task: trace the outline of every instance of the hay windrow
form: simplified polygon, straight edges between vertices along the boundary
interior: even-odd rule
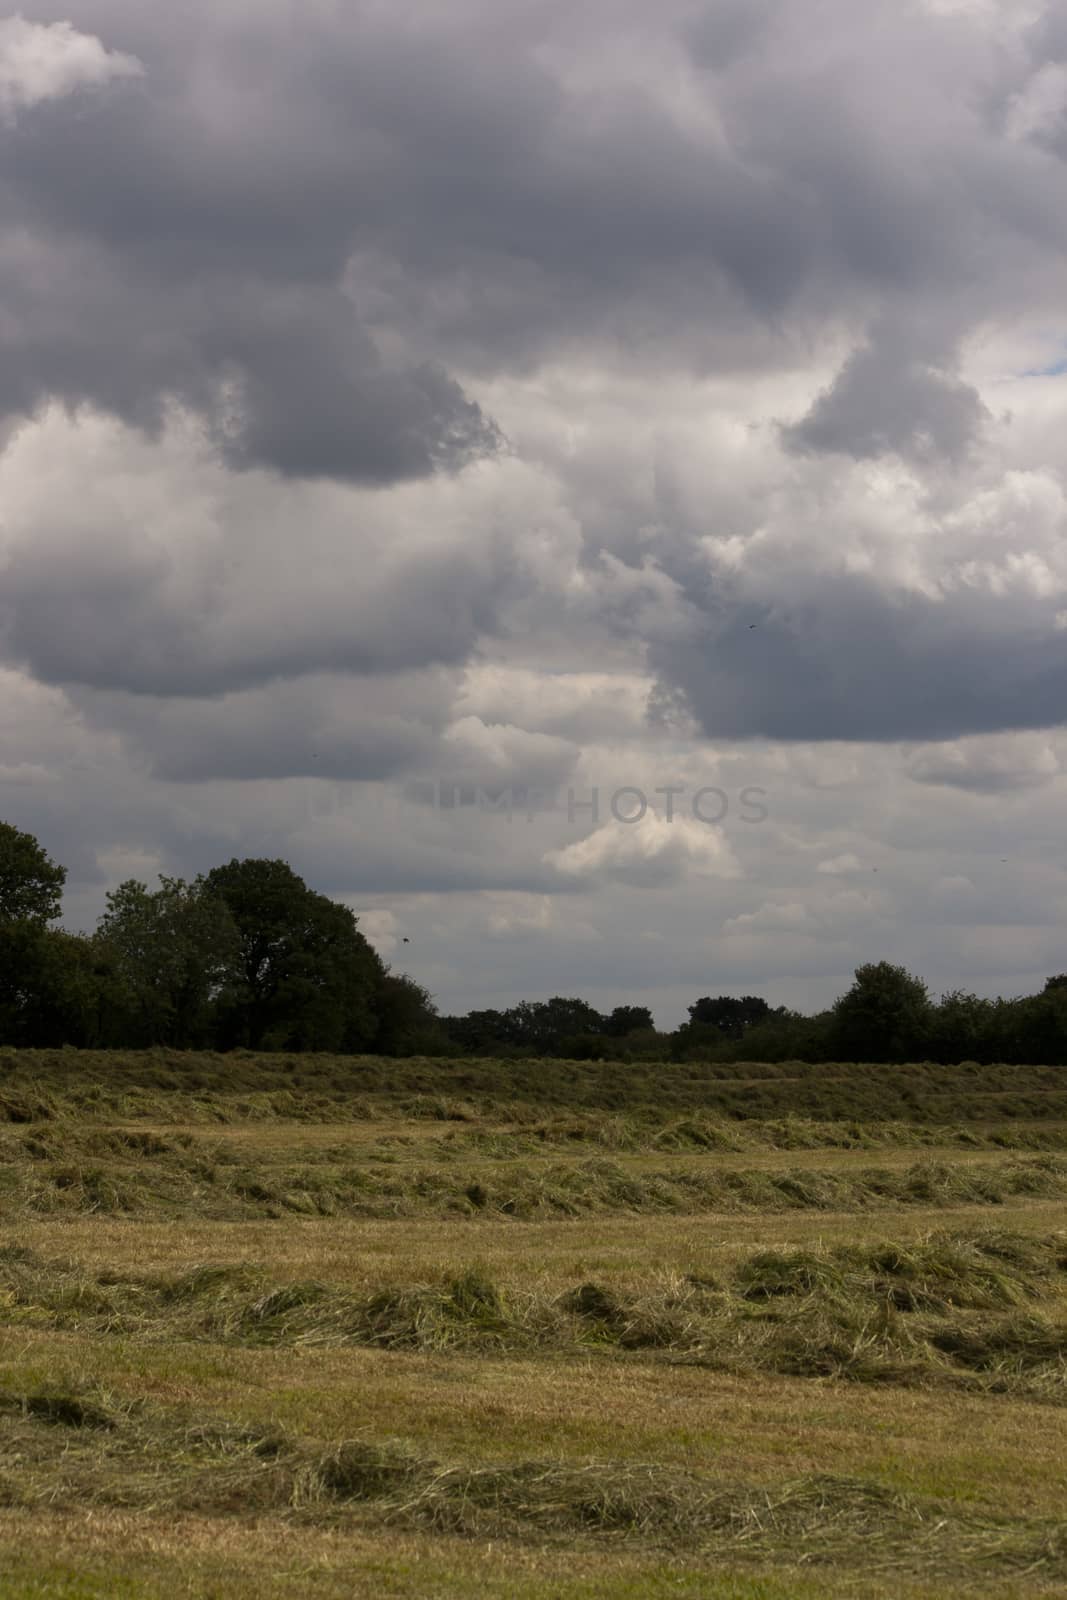
[[[1067,1156],[1044,1153],[957,1163],[941,1158],[883,1166],[851,1163],[845,1168],[747,1166],[719,1161],[714,1152],[632,1160],[621,1152],[554,1156],[475,1159],[420,1147],[399,1160],[394,1149],[348,1144],[315,1149],[271,1150],[268,1159],[254,1159],[231,1144],[185,1133],[51,1126],[16,1133],[0,1132],[0,1219],[95,1214],[110,1216],[238,1220],[300,1216],[316,1218],[507,1217],[524,1220],[619,1214],[697,1214],[703,1212],[873,1211],[899,1207],[995,1206],[1021,1197],[1067,1199]]]
[[[698,1274],[663,1274],[643,1287],[623,1289],[587,1282],[568,1288],[498,1283],[477,1266],[423,1283],[391,1284],[361,1294],[316,1282],[272,1283],[266,1270],[247,1265],[201,1267],[177,1274],[86,1273],[72,1263],[49,1262],[20,1249],[0,1251],[0,1322],[82,1330],[160,1343],[174,1340],[257,1346],[525,1353],[600,1350],[623,1356],[679,1360],[727,1370],[1017,1393],[1054,1403],[1067,1403],[1067,1320],[1064,1315],[1067,1240],[990,1232],[967,1237],[943,1234],[901,1244],[753,1253],[721,1280]]]
[[[832,1063],[569,1062],[557,1060],[446,1060],[249,1052],[20,1050],[0,1049],[0,1118],[23,1122],[74,1116],[81,1120],[209,1123],[286,1120],[309,1123],[403,1115],[457,1126],[487,1119],[532,1127],[568,1112],[657,1121],[711,1116],[740,1123],[796,1118],[838,1122],[903,1122],[917,1127],[1067,1119],[1067,1089],[1060,1066]]]
[[[772,1489],[643,1462],[596,1459],[579,1463],[534,1459],[499,1462],[438,1462],[396,1439],[355,1438],[324,1446],[279,1432],[155,1407],[108,1411],[94,1395],[13,1396],[0,1458],[0,1506],[148,1508],[226,1517],[275,1516],[299,1523],[420,1529],[467,1538],[595,1544],[604,1542],[759,1561],[789,1553],[817,1566],[848,1560],[889,1572],[1012,1574],[1039,1567],[1048,1579],[1067,1577],[1067,1524],[1033,1519],[980,1517],[867,1480],[824,1474],[785,1482]]]

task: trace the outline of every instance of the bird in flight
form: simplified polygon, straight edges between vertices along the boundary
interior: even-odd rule
[[[410,940],[407,936],[403,936],[402,941],[404,943],[410,943]]]

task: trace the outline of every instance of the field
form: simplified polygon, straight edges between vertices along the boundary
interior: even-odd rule
[[[0,1596],[96,1597],[459,1597],[804,1600],[809,1597],[1053,1596],[1067,1588],[1067,1068],[637,1065],[0,1051]]]

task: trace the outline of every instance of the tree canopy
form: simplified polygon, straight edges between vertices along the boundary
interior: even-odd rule
[[[769,1003],[763,999],[753,996],[734,997],[720,996],[716,998],[703,997],[688,1008],[691,1023],[716,1028],[731,1039],[740,1039],[749,1028],[766,1019],[770,1012]]]
[[[62,893],[66,877],[66,869],[54,863],[34,837],[8,823],[0,822],[0,922],[26,921],[45,925],[60,915]]]
[[[832,1049],[837,1058],[882,1061],[910,1059],[920,1052],[931,1026],[931,1005],[926,985],[900,966],[883,961],[857,967],[852,987],[835,1003],[831,1031]]]
[[[223,902],[236,930],[236,948],[223,974],[219,1007],[224,1041],[254,1048],[349,1051],[372,1048],[376,1034],[375,999],[385,974],[383,963],[358,929],[356,917],[348,908],[310,889],[288,864],[281,860],[245,859],[216,868],[204,880],[205,892]]]
[[[107,895],[107,907],[96,936],[112,957],[121,1000],[127,1012],[130,1036],[143,1043],[190,1047],[204,1044],[211,1036],[211,1006],[221,992],[237,960],[239,941],[237,929],[225,900],[209,891],[203,876],[191,883],[163,876],[155,893],[136,880],[128,880]]]

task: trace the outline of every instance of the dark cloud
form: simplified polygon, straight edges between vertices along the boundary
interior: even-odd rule
[[[782,431],[786,446],[797,451],[841,453],[860,460],[893,452],[918,462],[940,457],[957,462],[974,441],[981,425],[989,414],[975,389],[924,356],[905,331],[881,329],[876,338],[851,355],[828,390],[819,396],[805,417]]]
[[[452,672],[427,670],[400,675],[312,675],[215,697],[171,699],[81,688],[69,689],[69,698],[90,726],[119,737],[131,761],[161,780],[181,783],[307,779],[340,782],[373,782],[420,774],[408,787],[424,803],[477,807],[486,796],[516,791],[515,808],[525,813],[525,795],[554,794],[573,772],[578,747],[564,739],[480,719],[458,705],[459,678]]]
[[[428,974],[447,1004],[562,988],[653,983],[679,1015],[711,971],[798,1002],[830,1000],[859,955],[930,959],[932,978],[1036,970],[1062,917],[1060,755],[1051,737],[1009,753],[959,749],[961,734],[1063,725],[1067,700],[1064,415],[1051,374],[1062,356],[1067,8],[1057,0],[1030,27],[1010,8],[844,0],[517,0],[197,1],[67,0],[62,15],[99,42],[89,77],[7,92],[0,114],[0,661],[0,797],[0,805],[71,865],[79,916],[121,875],[206,868],[235,854],[285,855],[320,888],[382,909],[405,898],[434,940]],[[715,862],[682,836],[592,838],[541,813],[530,823],[423,804],[376,818],[371,799],[437,778],[478,790],[637,780],[711,758],[708,739],[773,796],[772,821],[729,838],[739,875],[703,882]],[[1010,809],[1016,836],[1040,839],[1041,882],[1013,876],[1012,940],[991,924],[1010,915],[988,872]],[[929,887],[939,871],[955,917],[965,881],[988,935],[947,958]],[[817,866],[879,853],[878,896]],[[23,0],[30,24],[56,20],[48,0]]]
[[[86,440],[57,424],[42,430],[57,451],[70,446],[68,461],[53,460],[51,485],[34,487],[37,508],[11,528],[0,600],[0,648],[7,659],[25,664],[41,681],[160,697],[212,697],[322,671],[385,676],[433,664],[459,665],[498,627],[506,596],[523,588],[517,550],[492,527],[469,531],[450,507],[447,527],[430,520],[445,514],[434,501],[387,509],[369,495],[350,504],[306,489],[293,493],[231,492],[217,470],[198,478],[203,453],[163,452],[126,465],[122,439],[93,433]],[[37,452],[24,463],[17,451],[8,461],[12,476],[36,472]]]
[[[457,357],[486,376],[573,354],[578,337],[610,339],[647,365],[705,366],[716,347],[765,368],[769,337],[790,365],[813,326],[849,324],[858,346],[828,389],[782,437],[793,452],[864,460],[892,452],[933,471],[962,462],[988,415],[953,363],[965,333],[997,305],[1022,258],[1031,289],[1058,268],[1066,173],[948,86],[962,75],[1004,111],[1026,90],[1036,65],[921,7],[827,5],[818,31],[799,0],[698,14],[679,0],[653,15],[635,4],[615,10],[605,57],[606,10],[530,2],[505,23],[488,5],[376,7],[203,6],[150,15],[114,0],[78,0],[71,22],[142,62],[144,77],[32,108],[0,150],[0,187],[10,228],[0,247],[0,290],[11,313],[0,325],[0,406],[31,413],[50,396],[109,409],[142,429],[162,429],[172,399],[196,410],[225,466],[378,486],[458,468],[500,448],[500,433],[447,369]],[[268,546],[241,582],[199,560],[80,525],[75,504],[63,537],[27,537],[10,553],[2,604],[6,651],[46,680],[161,695],[208,695],[324,669],[370,674],[468,660],[481,641],[503,635],[545,578],[515,570],[520,534],[394,554],[388,530],[359,532],[362,571],[343,564],[337,582],[353,586],[347,615],[322,591],[295,584],[291,618],[254,600],[293,579]],[[652,650],[661,677],[685,690],[707,729],[807,737],[936,732],[962,729],[1058,716],[1061,687],[1051,638],[1017,643],[992,613],[896,597],[879,583],[827,583],[815,640],[765,628],[763,665],[736,682],[737,664],[691,639],[719,603],[719,577],[696,546],[706,529],[660,528],[650,549],[692,615],[675,640],[671,596],[619,580],[650,548],[604,463],[594,463],[578,506],[587,572],[614,548],[626,567],[596,579],[583,615]],[[1004,670],[993,686],[952,664],[972,657],[961,634],[979,621]],[[890,705],[871,708],[852,649],[898,685]]]
[[[492,628],[493,574],[484,579],[458,553],[449,559],[427,559],[415,573],[345,609],[341,594],[336,605],[278,627],[248,625],[243,637],[237,618],[221,617],[214,628],[194,612],[183,611],[152,573],[102,568],[50,578],[29,560],[13,563],[0,605],[0,636],[8,658],[24,663],[44,682],[133,691],[147,696],[210,695],[325,669],[382,674],[433,662],[459,663],[466,659],[481,633]]]
[[[349,677],[311,676],[209,699],[163,699],[79,689],[70,696],[90,725],[119,734],[132,760],[166,781],[314,779],[321,780],[364,781],[388,779],[431,760],[452,712],[456,684],[448,673],[421,672],[402,676]]]
[[[739,317],[757,328],[797,307],[865,316],[872,292],[906,301],[918,285],[946,297],[964,280],[979,303],[1037,235],[1062,243],[1063,174],[1029,168],[1027,151],[1003,148],[961,99],[947,115],[943,89],[957,63],[990,74],[1003,100],[1019,87],[1007,66],[980,59],[957,24],[918,9],[879,4],[861,25],[844,2],[828,6],[818,31],[798,2],[695,12],[679,0],[658,11],[525,4],[508,24],[487,5],[329,8],[196,3],[168,12],[140,12],[115,0],[79,0],[71,21],[143,62],[145,76],[93,96],[34,107],[0,149],[4,217],[30,241],[0,280],[18,314],[4,336],[0,404],[26,413],[50,395],[104,406],[147,426],[172,395],[206,414],[233,465],[271,465],[286,474],[384,484],[456,467],[499,446],[495,427],[446,369],[452,357],[484,372],[551,353],[563,341],[640,333],[642,355],[706,360],[725,347],[744,365],[735,334]],[[967,404],[946,378],[911,376],[903,394],[921,394],[939,440],[959,430]],[[612,34],[611,70],[598,72],[601,25]],[[811,420],[815,436],[838,437],[833,416]],[[853,368],[842,407],[867,380]],[[51,20],[44,0],[33,0],[28,17]],[[906,110],[896,85],[907,71]],[[977,252],[986,285],[974,286]]]
[[[1051,727],[1067,720],[1067,651],[1053,615],[1019,601],[999,603],[988,593],[962,591],[937,600],[916,592],[895,592],[870,579],[825,574],[817,595],[761,614],[754,630],[742,616],[722,626],[709,617],[704,633],[656,646],[651,658],[669,684],[681,691],[706,734],[712,738],[764,737],[785,741],[850,741],[943,740],[983,731]]]
[[[385,370],[369,339],[354,328],[351,308],[338,297],[312,317],[298,312],[286,327],[280,318],[258,320],[244,341],[232,328],[222,340],[217,372],[232,378],[210,410],[212,430],[229,465],[272,467],[292,477],[346,479],[366,484],[387,484],[458,468],[501,447],[500,433],[448,375],[428,362],[396,373]]]
[[[270,466],[287,475],[383,485],[458,467],[501,446],[497,428],[432,359],[386,361],[340,284],[358,226],[376,209],[366,186],[362,132],[341,120],[316,129],[316,83],[293,81],[279,37],[264,60],[263,35],[244,58],[224,37],[206,46],[209,65],[198,79],[196,55],[205,41],[192,17],[187,33],[136,40],[145,50],[143,83],[115,86],[86,105],[76,97],[34,109],[0,148],[0,187],[8,223],[25,231],[12,255],[0,255],[0,291],[16,314],[4,339],[0,408],[30,414],[50,397],[102,406],[143,427],[158,427],[165,403],[175,399],[202,412],[232,466]],[[277,97],[248,81],[249,57],[278,71]],[[105,7],[122,37],[141,32]],[[241,120],[248,97],[256,114]],[[321,69],[331,72],[325,40]]]
[[[159,431],[168,401],[176,401],[201,412],[223,457],[232,467],[270,467],[288,476],[381,485],[455,469],[502,448],[499,431],[440,365],[431,361],[388,365],[346,298],[334,285],[264,283],[251,260],[245,277],[154,282],[103,252],[99,244],[61,235],[38,237],[0,260],[0,291],[13,314],[12,328],[0,337],[5,358],[0,373],[0,408],[29,415],[55,396],[72,405],[90,402],[150,431]]]

